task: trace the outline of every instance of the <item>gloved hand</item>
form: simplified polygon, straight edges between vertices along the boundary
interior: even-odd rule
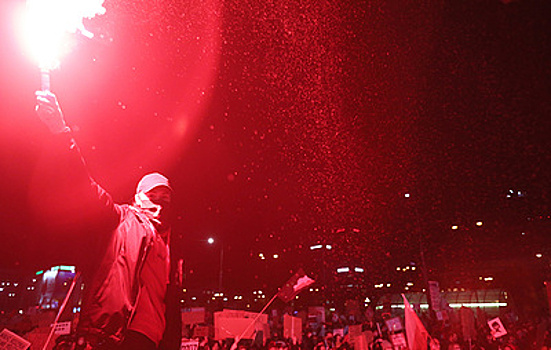
[[[57,134],[70,131],[70,129],[65,123],[61,109],[58,103],[55,95],[49,91],[38,91],[35,93],[37,102],[36,107],[36,111],[39,117],[44,124],[49,128],[52,133]]]

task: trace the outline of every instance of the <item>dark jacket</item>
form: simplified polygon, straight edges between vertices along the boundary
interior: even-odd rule
[[[96,271],[90,271],[84,296],[82,312],[79,324],[79,330],[105,337],[121,338],[135,303],[138,290],[138,277],[141,264],[146,257],[148,245],[154,235],[150,224],[145,215],[138,210],[127,205],[120,205],[113,203],[111,196],[100,187],[95,185],[100,200],[112,217],[107,218],[114,226],[107,237],[100,237],[104,242],[103,256],[98,257]]]
[[[140,209],[127,205],[116,204],[110,195],[89,176],[81,154],[71,135],[60,135],[59,142],[64,146],[70,145],[70,164],[81,163],[74,166],[70,183],[80,189],[80,202],[85,203],[83,209],[89,213],[83,216],[88,226],[85,230],[88,237],[83,239],[90,247],[79,259],[84,283],[83,300],[77,332],[87,338],[92,342],[119,341],[123,336],[138,295],[140,267],[147,256],[149,244],[155,235],[154,228]],[[181,287],[172,276],[176,275],[171,271],[171,283],[164,298],[166,325],[160,349],[179,349],[181,336],[181,320],[177,292]],[[171,256],[175,261],[177,257]]]

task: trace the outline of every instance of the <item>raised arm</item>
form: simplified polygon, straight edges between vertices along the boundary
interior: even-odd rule
[[[101,187],[93,178],[90,174],[88,167],[79,147],[75,140],[71,129],[65,121],[62,111],[55,95],[49,91],[36,91],[36,110],[37,114],[41,120],[48,128],[52,134],[62,142],[62,147],[66,147],[72,158],[76,158],[72,163],[81,168],[79,179],[74,179],[76,185],[84,186],[90,190],[91,197],[94,201],[93,206],[97,207],[98,202],[103,213],[112,217],[112,219],[117,219],[120,214],[118,206],[115,205],[110,194]]]

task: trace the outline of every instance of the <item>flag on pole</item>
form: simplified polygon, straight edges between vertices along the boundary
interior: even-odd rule
[[[409,350],[427,350],[427,340],[429,337],[428,333],[425,328],[421,321],[409,303],[404,294],[402,295],[404,301],[405,311],[405,324],[407,339],[409,346]]]
[[[279,298],[285,302],[288,302],[292,300],[303,290],[314,283],[315,281],[306,275],[303,269],[299,269],[285,284],[279,291],[277,295]]]

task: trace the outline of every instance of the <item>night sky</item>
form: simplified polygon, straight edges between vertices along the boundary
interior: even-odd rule
[[[420,246],[424,247],[428,263],[435,271],[482,260],[530,256],[535,245],[550,254],[551,176],[551,3],[547,0],[390,2],[380,1],[234,1],[218,0],[188,1],[105,1],[106,14],[85,22],[96,38],[77,37],[52,77],[52,90],[57,94],[68,123],[72,125],[92,174],[120,203],[131,200],[136,182],[146,172],[157,170],[171,177],[176,193],[175,241],[185,256],[190,283],[216,284],[220,241],[224,246],[225,282],[230,287],[285,280],[292,268],[309,265],[303,252],[313,243],[333,244],[335,259],[364,266],[375,281],[399,265],[419,261]],[[70,221],[71,209],[52,198],[60,181],[59,192],[70,188],[71,169],[61,167],[51,135],[34,115],[34,91],[40,88],[39,71],[20,45],[15,18],[24,1],[4,0],[1,5],[0,103],[0,218],[1,222],[0,269],[38,270],[59,263],[72,263],[82,252]],[[257,257],[260,252],[281,257],[262,261]],[[217,238],[218,246],[205,244],[209,236]]]

